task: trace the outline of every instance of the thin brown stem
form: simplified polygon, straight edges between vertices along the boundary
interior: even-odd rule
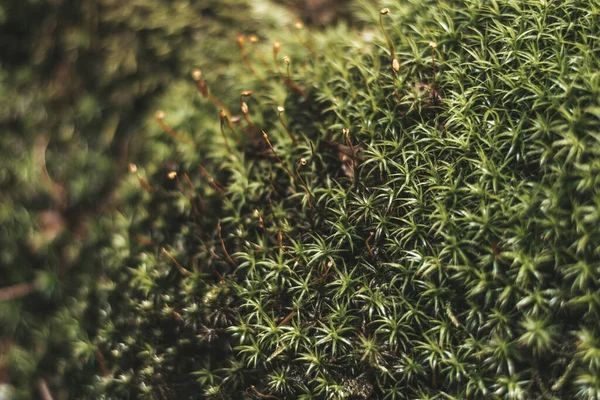
[[[196,84],[196,86],[201,95],[210,101],[218,107],[216,108],[223,109],[229,115],[231,115],[231,112],[227,106],[219,99],[211,94],[210,93],[207,86],[202,77],[202,72],[198,69],[194,69],[192,72],[192,77]]]
[[[433,81],[431,91],[431,99],[434,104],[437,102],[436,79],[436,70],[435,51],[436,47],[437,49],[437,45],[435,42],[431,41],[430,40],[429,45],[432,49],[432,54],[431,54],[433,70]]]
[[[227,261],[234,267],[236,267],[236,265],[234,261],[229,254],[226,248],[224,241],[222,237],[221,225],[221,221],[219,219],[217,226],[218,233],[221,245],[222,248],[226,256]]]
[[[265,226],[264,221],[258,209],[255,209],[255,215],[257,216],[258,220],[258,224],[261,229],[265,232],[266,232],[266,230]]]
[[[215,272],[217,275],[219,279],[219,284],[224,284],[226,282],[222,274],[215,270]]]
[[[290,70],[291,60],[288,56],[284,56],[283,59],[286,66],[287,73],[287,77],[283,76],[283,74],[281,74],[282,79],[288,88],[297,92],[308,102],[309,98],[305,91],[298,85],[294,82],[291,76]]]
[[[366,247],[371,257],[372,256],[374,255],[371,247],[369,243],[372,238],[373,238],[374,234],[374,232],[370,232],[369,237],[366,239],[365,244]]]
[[[330,260],[326,265],[323,274],[318,278],[313,279],[313,281],[322,281],[327,277],[330,270],[333,265],[333,261]]]
[[[109,372],[107,367],[106,364],[104,356],[100,350],[101,349],[96,348],[96,357],[98,361],[100,368],[101,373],[104,378],[108,377],[109,376]]]
[[[307,193],[307,197],[309,208],[309,209],[313,209],[312,208],[311,200],[312,194],[310,190],[301,176],[299,172],[299,169],[307,164],[307,161],[303,158],[301,158],[296,164],[296,173],[302,185],[305,189]]]
[[[350,131],[350,129],[343,129],[344,138],[346,139],[347,143],[350,148],[352,155],[354,163],[355,161],[355,156],[356,152],[355,151],[351,140],[349,135]]]
[[[158,191],[158,190],[151,186],[145,179],[141,178],[137,171],[137,167],[135,164],[131,163],[129,165],[129,169],[131,173],[135,173],[138,180],[140,184],[144,189],[150,193],[154,193]]]
[[[296,314],[296,310],[292,311],[278,324],[278,326],[282,326],[287,324]]]
[[[300,32],[301,31],[303,30],[304,26],[304,25],[301,21],[297,21],[295,24],[296,30],[297,28],[296,35],[296,36],[301,45],[308,50],[310,51],[313,56],[316,55],[316,52],[308,42],[302,39]]]
[[[195,217],[199,217],[200,214],[195,202],[194,201],[193,196],[187,189],[183,184],[179,178],[179,176],[174,172],[171,174],[175,174],[175,178],[177,179],[177,183],[179,187],[184,193],[185,195],[188,199],[192,207]]]
[[[266,395],[260,392],[256,389],[254,385],[250,385],[249,389],[250,389],[256,393],[256,395],[262,398],[275,399],[279,399],[278,397],[271,395]],[[248,389],[246,389],[246,394],[248,394]]]
[[[252,91],[250,90],[246,90],[242,92],[240,97],[242,114],[243,114],[246,121],[250,127],[254,128],[254,124],[252,122],[249,117],[249,111],[247,103],[244,101],[244,97],[248,97],[252,95]]]
[[[303,97],[307,102],[311,100],[309,98],[305,91],[296,84],[291,78],[282,76],[282,78],[284,82],[288,88],[295,91]]]
[[[242,101],[241,105],[241,109],[243,116],[244,114],[244,119],[245,119],[249,127],[252,128],[250,132],[253,132],[255,127],[251,120],[249,116],[249,110],[246,102]]]
[[[232,153],[232,151],[227,138],[224,127],[225,121],[227,119],[227,115],[224,110],[220,110],[219,114],[220,118],[220,128],[226,147],[227,148],[229,153]]]
[[[241,53],[243,60],[250,71],[255,77],[257,77],[256,72],[253,67],[247,55],[245,44],[245,36],[241,34],[237,34],[237,41],[240,48]]]
[[[273,191],[273,193],[277,196],[279,196],[279,194],[276,189],[274,185],[274,178],[272,170],[270,172],[270,186]],[[270,201],[270,198],[269,199]]]
[[[134,240],[139,243],[143,245],[151,246],[156,247],[157,245],[158,244],[149,239],[139,236],[134,236]]]
[[[53,400],[53,397],[46,382],[44,378],[40,378],[38,381],[38,389],[40,393],[40,396],[42,400]]]
[[[218,181],[215,180],[200,163],[198,166],[200,169],[202,174],[206,177],[213,188],[222,195],[225,196],[225,192],[224,191],[221,187]]]
[[[357,174],[357,168],[356,170],[357,162],[357,152],[354,147],[350,138],[350,129],[343,129],[343,132],[349,148],[350,148],[351,156],[352,167],[353,179],[356,180]]]
[[[390,10],[387,8],[383,8],[380,12],[379,18],[380,24],[381,29],[384,36],[389,49],[391,61],[392,70],[395,77],[399,69],[399,64],[395,56],[395,52],[393,44],[389,36],[388,35],[383,23],[383,19],[382,16],[389,14]]]
[[[198,199],[198,202],[201,208],[204,210],[206,209],[206,203],[205,203],[196,189],[193,185],[187,173],[183,173],[184,178],[186,181],[186,182],[192,191],[193,190],[196,195]]]
[[[161,252],[169,258],[174,263],[181,274],[185,277],[191,277],[192,273],[185,269],[164,247],[161,247]]]
[[[175,131],[166,124],[164,120],[165,112],[161,110],[156,112],[155,117],[158,123],[162,130],[174,139],[178,141],[187,143],[188,144],[192,144],[193,142],[189,137],[181,135]]]
[[[246,45],[245,35],[239,34],[237,38],[243,60],[253,76],[260,81],[263,85],[267,85],[267,82],[261,77],[257,73],[253,66],[249,57],[247,53],[245,43]]]
[[[220,116],[222,120],[222,121],[226,122],[230,130],[231,131],[236,142],[239,146],[243,146],[240,139],[235,131],[235,130],[230,119],[227,115],[227,113],[223,110],[220,111]]]
[[[293,258],[298,264],[301,264],[300,260],[295,256],[285,249],[282,242],[283,236],[281,231],[279,231],[278,234],[278,244],[281,251],[286,254]]]
[[[267,133],[263,130],[262,133],[265,140],[273,153],[279,162],[288,174],[297,185],[297,183],[296,179],[294,176],[287,166],[277,154],[274,149],[268,137]]]
[[[290,131],[285,123],[282,118],[282,114],[283,114],[285,110],[282,106],[277,107],[277,108],[279,120],[281,124],[296,147],[298,143],[297,139],[294,134]]]
[[[258,56],[266,71],[270,69],[270,65],[268,61],[266,59],[261,51],[257,51],[256,53]],[[258,35],[253,34],[249,36],[249,39],[253,46],[257,44],[259,41]]]
[[[32,282],[29,282],[17,284],[8,287],[0,288],[0,301],[6,301],[15,300],[26,296],[40,288],[36,280]]]

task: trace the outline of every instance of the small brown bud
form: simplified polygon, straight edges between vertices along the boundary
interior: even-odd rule
[[[395,72],[398,72],[400,69],[400,65],[397,59],[393,59],[392,62],[392,67]]]
[[[389,13],[390,13],[390,12],[389,8],[384,8],[382,9],[381,9],[380,13],[381,15],[385,15]]]
[[[295,23],[295,27],[298,29],[302,29],[304,26],[302,21],[298,21]]]
[[[246,90],[241,92],[241,96],[250,96],[254,93],[250,90]]]
[[[290,65],[291,61],[291,60],[288,56],[284,56],[283,59],[283,60],[286,65]]]
[[[300,164],[303,166],[307,165],[307,162],[305,158],[301,158],[300,160]]]
[[[202,78],[202,74],[200,69],[194,69],[192,72],[192,76],[193,80],[197,82],[201,80]]]
[[[136,164],[132,163],[130,163],[129,166],[129,170],[131,173],[135,173],[137,172],[137,168]]]
[[[167,174],[168,178],[172,180],[173,179],[177,176],[177,172],[176,171],[172,171]]]
[[[286,110],[281,106],[278,106],[277,109],[278,113],[282,113]]]
[[[242,102],[241,105],[241,110],[243,114],[248,114],[249,110],[246,102]]]
[[[274,52],[278,52],[280,48],[280,42],[276,40],[273,44],[273,48]]]
[[[435,49],[436,47],[437,49],[437,43],[436,43],[432,41],[430,41],[429,44],[429,46]]]
[[[161,120],[165,118],[165,112],[161,110],[157,110],[155,114],[156,119]]]
[[[221,119],[225,119],[227,116],[226,112],[224,110],[220,110],[219,114]]]
[[[238,34],[237,36],[237,40],[240,46],[244,46],[245,44],[245,36],[241,34]]]
[[[255,43],[259,41],[259,39],[257,35],[253,34],[249,36],[249,39],[251,43]]]

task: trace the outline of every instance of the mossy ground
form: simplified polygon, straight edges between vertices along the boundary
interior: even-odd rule
[[[201,80],[212,92],[225,85],[230,89],[224,104],[233,111],[219,123],[219,106],[179,85],[163,104],[165,128],[154,124],[147,147],[118,190],[118,212],[111,214],[115,234],[100,255],[104,269],[87,312],[93,312],[95,324],[85,339],[75,339],[76,357],[94,373],[76,375],[66,384],[81,397],[154,398],[406,398],[570,398],[593,399],[600,396],[599,264],[600,240],[599,142],[600,122],[600,4],[596,1],[412,1],[389,5],[389,14],[367,4],[354,4],[361,32],[340,25],[317,33],[290,25],[253,44],[245,31],[247,63],[240,59],[223,78],[212,80],[206,67]],[[252,95],[235,101],[244,90],[252,90]],[[274,53],[272,39],[281,43]]]

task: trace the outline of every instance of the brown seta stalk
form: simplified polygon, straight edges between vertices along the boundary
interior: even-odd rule
[[[196,86],[201,95],[211,102],[217,106],[217,108],[222,109],[229,115],[231,115],[231,112],[227,106],[219,99],[211,94],[210,93],[207,86],[202,77],[202,73],[200,69],[194,69],[192,72],[192,77],[196,84]]]
[[[164,120],[165,116],[165,111],[159,110],[155,113],[155,117],[159,125],[163,131],[177,141],[184,142],[188,144],[192,144],[194,142],[190,138],[182,135],[178,133],[171,128],[166,124]]]
[[[297,184],[296,178],[295,178],[293,174],[279,156],[278,156],[273,147],[266,132],[263,129],[262,133],[264,138],[272,152],[290,177],[292,178],[293,182]]]
[[[277,108],[279,120],[281,124],[284,128],[288,135],[296,147],[298,144],[297,138],[295,136],[288,128],[286,124],[284,122],[282,118],[282,114],[283,114],[285,110],[282,106],[278,106]]]

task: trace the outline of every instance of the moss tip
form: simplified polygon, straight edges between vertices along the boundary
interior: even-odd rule
[[[389,14],[390,12],[389,8],[383,8],[382,10],[381,8],[380,14],[383,15]]]
[[[202,78],[202,73],[200,69],[194,69],[193,71],[192,69],[192,74],[191,74],[194,81],[200,81]]]

